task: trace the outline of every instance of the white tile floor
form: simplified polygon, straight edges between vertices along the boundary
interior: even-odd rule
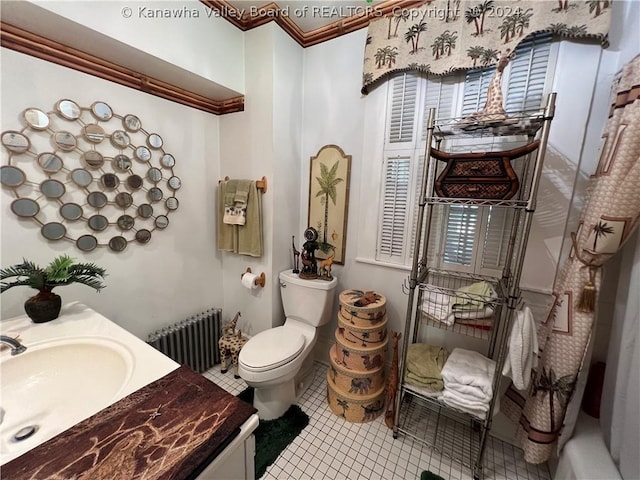
[[[326,365],[316,363],[314,381],[302,398],[300,406],[310,417],[309,424],[268,469],[261,479],[270,480],[418,480],[423,470],[428,470],[448,480],[468,480],[473,477],[469,469],[417,441],[402,435],[394,440],[391,430],[386,427],[382,416],[369,423],[351,423],[332,413],[326,399]],[[490,436],[485,455],[484,478],[498,480],[550,480],[550,474],[547,465],[531,465],[524,462],[521,450]],[[222,375],[217,366],[205,373],[207,377],[234,395],[246,388],[246,384],[240,379],[234,379],[232,371]]]

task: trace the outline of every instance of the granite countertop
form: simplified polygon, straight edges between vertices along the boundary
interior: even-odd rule
[[[256,412],[255,408],[233,396],[204,377],[183,366],[146,386],[2,466],[2,476],[13,480],[54,478],[67,479],[169,479],[174,480],[195,478],[203,467],[215,458],[239,432],[240,426]]]

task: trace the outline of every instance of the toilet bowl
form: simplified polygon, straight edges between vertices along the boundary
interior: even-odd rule
[[[317,328],[329,322],[337,278],[330,281],[301,279],[289,269],[279,274],[281,291],[286,320],[283,325],[256,334],[246,343],[240,352],[238,360],[238,373],[248,385],[254,388],[254,405],[261,419],[268,420],[282,416],[290,406],[298,401],[313,379],[313,358],[312,351],[316,342]]]

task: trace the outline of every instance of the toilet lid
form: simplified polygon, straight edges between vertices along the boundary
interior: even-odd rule
[[[280,326],[260,333],[252,338],[240,351],[241,361],[243,365],[255,371],[263,371],[275,368],[288,362],[303,350],[305,342],[304,336],[299,332],[293,329]]]

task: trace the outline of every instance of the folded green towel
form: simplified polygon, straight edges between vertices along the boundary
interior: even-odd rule
[[[456,291],[456,295],[452,298],[451,303],[453,310],[475,310],[484,307],[485,303],[495,299],[495,292],[491,284],[484,281],[481,281],[461,288]]]
[[[438,392],[443,389],[443,383],[441,373],[449,353],[443,347],[419,343],[415,344],[409,345],[407,353],[407,371],[405,375],[405,380],[415,385],[427,387]]]
[[[420,377],[414,374],[410,371],[407,371],[405,375],[405,381],[409,384],[417,386],[426,388],[434,392],[441,392],[444,388],[444,383],[442,379],[435,379],[431,378]]]

